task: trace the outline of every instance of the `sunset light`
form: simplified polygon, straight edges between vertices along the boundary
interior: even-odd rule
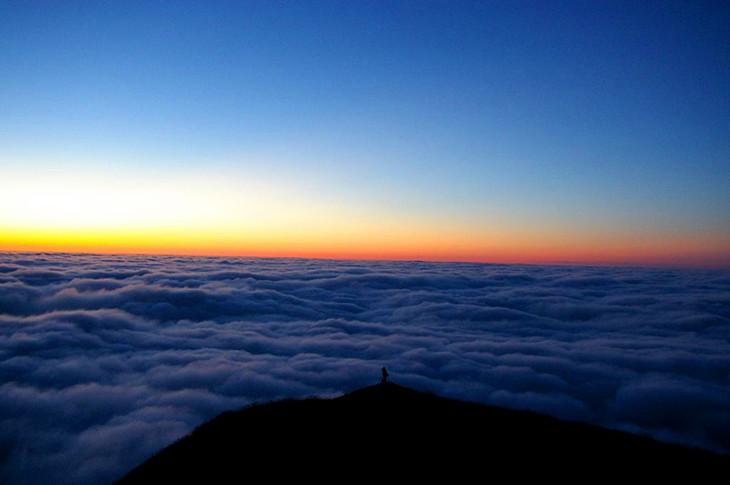
[[[558,215],[551,221],[531,220],[525,224],[521,211],[506,207],[499,215],[468,207],[448,218],[439,213],[420,212],[398,213],[376,200],[372,206],[337,194],[310,193],[290,182],[279,184],[238,175],[226,178],[203,172],[161,177],[126,172],[106,174],[81,173],[46,174],[45,173],[9,173],[0,180],[0,204],[13,210],[4,214],[0,226],[0,242],[6,250],[197,255],[379,259],[521,263],[549,263],[720,266],[726,265],[730,237],[721,231],[690,235],[682,227],[674,228],[629,225],[622,227],[609,220],[604,228],[595,221],[572,222]]]

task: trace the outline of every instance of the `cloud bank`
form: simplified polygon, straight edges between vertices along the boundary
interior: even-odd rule
[[[281,259],[243,259],[0,253],[0,480],[12,484],[49,483],[110,483],[162,447],[224,410],[278,398],[334,395],[378,382],[380,366],[386,365],[394,382],[451,397],[543,413],[651,435],[657,438],[730,453],[730,276],[727,272],[620,268],[587,268],[405,262],[370,262]]]

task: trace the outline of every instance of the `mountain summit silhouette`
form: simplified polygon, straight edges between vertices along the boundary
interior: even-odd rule
[[[312,398],[269,402],[223,413],[143,463],[116,483],[123,485],[145,483],[240,483],[263,480],[270,481],[311,479],[329,483],[368,480],[389,481],[448,480],[452,483],[473,480],[477,476],[508,476],[512,479],[541,479],[555,476],[564,482],[589,481],[596,477],[621,479],[627,477],[676,478],[684,476],[696,479],[704,474],[727,470],[728,457],[697,449],[654,441],[646,437],[553,418],[530,412],[512,410],[449,399],[418,391],[388,381],[329,399]]]

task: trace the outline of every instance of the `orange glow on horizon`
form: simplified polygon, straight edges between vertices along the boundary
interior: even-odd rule
[[[12,174],[0,179],[0,207],[13,208],[0,214],[0,251],[194,255],[199,256],[287,257],[382,260],[415,260],[534,264],[587,264],[653,266],[688,266],[730,268],[730,233],[692,234],[681,228],[661,230],[614,225],[588,225],[562,220],[549,222],[502,213],[496,214],[467,213],[451,216],[415,211],[398,211],[376,204],[358,204],[346,198],[328,198],[294,185],[271,184],[251,177],[223,179],[204,174],[188,174],[165,178],[122,176],[96,176],[68,173],[63,176],[36,174]]]
[[[15,230],[0,227],[0,250],[18,252],[67,252],[113,254],[148,254],[231,257],[279,257],[368,260],[408,260],[527,264],[617,265],[730,268],[730,243],[727,239],[709,243],[698,238],[676,238],[668,240],[638,241],[623,240],[605,241],[597,239],[571,242],[548,236],[488,238],[472,235],[448,236],[433,234],[418,228],[398,234],[359,234],[349,237],[338,234],[233,234],[227,238],[218,233],[205,234],[178,230],[137,231],[89,230],[66,231],[29,229]]]

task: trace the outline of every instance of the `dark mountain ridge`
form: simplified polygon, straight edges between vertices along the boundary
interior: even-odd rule
[[[330,483],[363,479],[375,479],[388,481],[438,479],[460,482],[477,478],[542,479],[550,478],[570,482],[633,478],[658,479],[691,479],[694,483],[727,471],[730,457],[703,450],[659,442],[646,437],[574,422],[564,421],[530,412],[512,410],[449,399],[389,383],[363,388],[332,399],[313,398],[270,402],[223,413],[161,451],[119,480],[118,484],[191,482],[196,483],[239,483],[264,479],[268,481],[313,479]]]

